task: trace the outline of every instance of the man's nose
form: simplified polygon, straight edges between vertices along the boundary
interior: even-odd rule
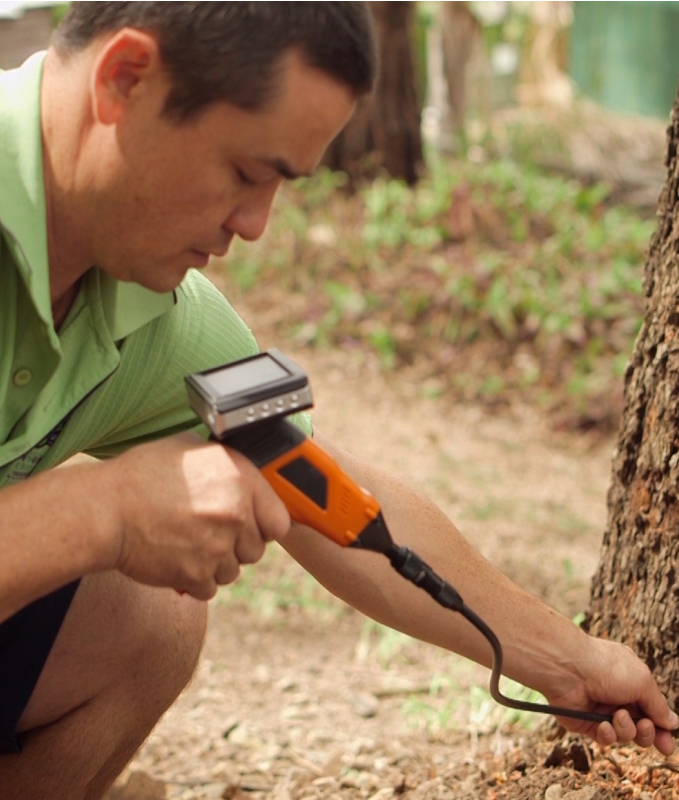
[[[237,234],[241,239],[248,241],[255,241],[263,235],[280,181],[276,181],[275,184],[252,187],[248,193],[241,201],[223,225],[229,232]]]

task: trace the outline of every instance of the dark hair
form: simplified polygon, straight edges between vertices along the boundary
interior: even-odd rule
[[[275,93],[280,75],[277,66],[286,52],[298,47],[308,65],[318,68],[350,88],[359,96],[372,90],[376,71],[376,52],[368,3],[360,2],[74,2],[55,33],[53,43],[59,55],[66,56],[84,48],[99,36],[128,27],[146,30],[157,37],[161,57],[173,83],[163,112],[177,119],[187,119],[215,101],[225,101],[245,109],[260,109]]]

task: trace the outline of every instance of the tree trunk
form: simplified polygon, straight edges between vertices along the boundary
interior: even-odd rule
[[[658,223],[650,248],[645,269],[645,289],[648,300],[646,315],[625,378],[625,404],[613,466],[612,481],[608,497],[608,519],[598,571],[594,579],[586,626],[590,632],[625,642],[646,661],[673,705],[679,694],[679,584],[676,579],[679,544],[679,274],[679,102],[677,98],[669,128],[666,160],[667,176],[659,202]]]
[[[448,84],[448,97],[451,111],[453,130],[460,135],[464,128],[466,92],[466,67],[480,38],[480,25],[469,8],[467,2],[446,2],[441,4],[443,49],[446,79]]]
[[[417,83],[416,62],[414,51],[414,24],[415,2],[371,2],[380,56],[380,71],[376,89],[372,96],[360,100],[354,118],[328,149],[323,163],[332,169],[345,171],[352,177],[373,173],[381,167],[393,177],[402,179],[412,185],[417,180],[423,160],[422,143],[420,129],[421,105]]]

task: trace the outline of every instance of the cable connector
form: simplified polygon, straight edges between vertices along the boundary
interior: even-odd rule
[[[458,592],[448,583],[435,573],[433,569],[415,553],[407,547],[393,545],[386,554],[395,570],[405,578],[428,593],[436,602],[446,608],[459,611],[464,607],[464,603]]]

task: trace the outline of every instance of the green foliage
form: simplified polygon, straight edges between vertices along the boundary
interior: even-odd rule
[[[277,335],[296,335],[306,344],[365,348],[387,370],[414,364],[424,378],[435,375],[445,393],[496,404],[521,395],[582,418],[620,391],[620,380],[643,315],[642,268],[653,223],[609,202],[610,188],[602,184],[586,185],[507,160],[478,164],[432,157],[429,176],[412,189],[398,181],[378,179],[352,195],[345,192],[345,177],[325,170],[290,187],[276,205],[267,237],[258,246],[237,247],[225,266],[230,284],[248,295],[249,304],[273,317]],[[282,301],[278,289],[293,293]]]
[[[369,656],[373,656],[383,668],[387,669],[392,662],[400,656],[407,645],[416,642],[409,636],[366,617],[362,623],[360,636],[357,648],[357,657],[361,660],[367,660]]]
[[[53,26],[57,27],[63,18],[66,14],[70,6],[70,3],[59,3],[51,7],[51,13]]]
[[[224,604],[241,604],[265,617],[272,617],[276,611],[294,609],[313,614],[331,618],[339,617],[345,607],[341,602],[331,595],[307,572],[276,548],[269,547],[255,569],[244,567],[237,581],[221,588],[217,596],[217,602]]]
[[[497,704],[485,687],[474,685],[468,688],[463,688],[447,676],[437,675],[432,678],[429,697],[424,700],[420,697],[413,696],[407,699],[402,708],[404,714],[414,727],[424,729],[433,734],[453,728],[466,727],[477,732],[490,733],[499,728],[511,727],[515,728],[534,729],[544,720],[539,714],[511,709]],[[544,703],[545,699],[541,694],[508,679],[503,679],[503,693],[515,699],[530,702]]]

